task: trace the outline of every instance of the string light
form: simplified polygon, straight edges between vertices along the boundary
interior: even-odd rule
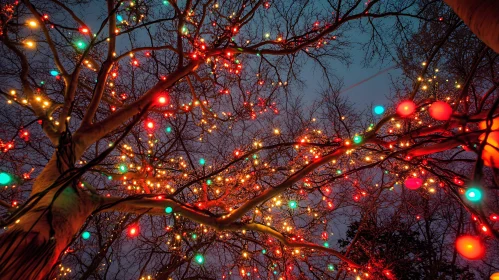
[[[34,41],[28,40],[26,41],[25,42],[25,46],[27,46],[29,48],[34,48],[36,45]]]
[[[12,180],[12,176],[8,173],[4,172],[0,172],[0,185],[5,186],[5,185],[9,185],[10,184]]]
[[[139,230],[138,226],[134,225],[128,228],[128,234],[130,237],[134,237],[138,235],[139,234]]]
[[[204,40],[195,38],[191,35],[195,33],[188,29],[195,25],[192,16],[188,11],[186,24],[178,27],[184,38],[189,38],[196,42],[193,47],[192,53],[189,54],[191,59],[196,60],[205,61],[214,65],[212,74],[215,75],[221,72],[223,68],[226,73],[235,74],[241,74],[243,67],[244,58],[232,50],[224,52],[220,57],[209,57],[206,51],[210,48],[209,44],[204,42]],[[170,176],[168,172],[161,173],[161,168],[156,169],[155,167],[148,168],[137,164],[132,159],[129,165],[123,163],[118,165],[118,171],[122,174],[127,173],[129,167],[137,173],[142,172],[148,176],[146,180],[125,179],[126,175],[120,176],[108,176],[109,181],[119,177],[122,182],[129,190],[146,193],[145,188],[151,188],[156,187],[159,189],[164,188],[168,191],[175,192],[174,184],[169,183],[165,184],[159,178]],[[211,105],[211,100],[195,100],[198,98],[193,98],[193,100],[181,101],[186,103],[182,105],[183,112],[195,112],[196,108],[200,108],[202,115],[199,122],[206,134],[216,131],[218,124],[210,123],[209,115],[213,113],[214,117],[225,117],[228,119],[232,118],[231,112],[216,112],[216,106]],[[225,191],[219,187],[224,183],[229,185],[235,182],[242,185],[250,183],[253,184],[251,177],[255,173],[247,172],[246,176],[238,175],[233,175],[228,172],[230,175],[215,175],[210,179],[203,178],[200,182],[206,181],[202,188],[208,188],[210,195],[215,194],[218,196]],[[456,248],[460,254],[469,259],[475,259],[483,255],[483,246],[480,240],[475,237],[459,237],[456,243]],[[399,103],[396,107],[396,111],[399,116],[407,119],[403,122],[398,119],[394,120],[393,127],[390,133],[394,133],[403,126],[409,117],[413,116],[415,120],[419,121],[424,114],[420,116],[414,116],[417,107],[413,101],[406,100]],[[429,114],[433,119],[445,121],[450,119],[453,113],[452,108],[448,103],[441,101],[435,101],[428,108]],[[116,89],[120,87],[118,76],[118,69],[113,69],[108,83],[113,98],[120,100],[124,103],[135,97],[134,93],[122,94]],[[404,184],[408,189],[415,190],[425,186],[426,194],[434,193],[437,190],[431,184],[431,179],[424,175],[425,181],[421,178],[409,177],[404,180]],[[259,102],[248,101],[246,105],[251,113],[252,119],[268,111],[277,113],[279,108],[276,104],[268,105],[264,103],[267,101],[262,99],[261,104],[256,104]],[[314,128],[312,132],[307,131],[304,136],[299,138],[302,144],[294,146],[298,154],[301,152],[306,144],[314,143],[315,139],[322,139],[311,135],[327,134],[322,130]],[[263,216],[267,215],[265,211],[272,212],[276,212],[273,207],[281,207],[285,209],[286,197],[280,197],[272,201],[271,205],[265,204],[265,207],[269,206],[267,210],[263,209],[255,209],[255,213]],[[241,158],[245,162],[249,162],[253,169],[256,166],[263,168],[271,165],[265,157],[254,154],[245,159]],[[182,173],[183,177],[188,178],[191,174],[189,170],[189,161],[181,157],[179,158],[172,158],[170,163],[178,166]],[[303,163],[308,164],[315,159],[320,158],[322,154],[320,149],[313,148],[309,150],[307,146],[306,154],[300,154],[303,158]],[[464,192],[465,198],[472,202],[479,202],[482,197],[481,189],[471,187]],[[337,177],[353,181],[354,179],[348,177],[350,169],[340,165],[342,161],[334,162],[333,173],[335,169]],[[127,62],[128,66],[137,66],[141,65],[146,66],[145,60],[151,59],[153,52],[147,52],[144,59],[139,61],[140,55],[132,54]],[[334,207],[332,196],[330,196],[331,191],[325,191],[319,207],[331,211]],[[270,79],[261,75],[255,85],[258,84],[259,88],[265,89],[266,85],[279,86],[285,86],[286,82],[269,81]],[[264,39],[285,44],[286,40],[285,36],[271,32],[264,32]],[[364,140],[361,135],[356,135],[350,140],[340,139],[334,143],[343,143],[348,147],[351,143],[362,144]],[[156,105],[163,106],[170,104],[170,96],[164,93],[155,97],[155,101]],[[268,133],[273,134],[273,139],[280,139],[281,135],[286,136],[286,131],[271,125],[268,129]],[[121,161],[135,157],[139,158],[140,154],[136,154],[131,147],[123,149]],[[154,147],[158,139],[157,140],[152,133],[149,135],[147,144],[150,149],[147,153],[148,158],[154,153]],[[225,26],[225,31],[234,40],[239,40],[235,35],[240,31],[239,26]],[[129,24],[121,15],[117,14],[116,19],[120,26],[117,27],[116,34],[122,32],[122,28]],[[4,172],[0,172],[0,185],[7,185],[12,181],[12,177]],[[314,184],[309,181],[304,183],[304,187],[299,189],[299,195],[307,196],[307,188],[311,189]],[[133,237],[139,235],[139,227],[136,225],[131,225],[127,231],[129,236]],[[398,147],[409,147],[413,143],[407,140],[402,143],[390,144],[390,149],[394,150]],[[358,157],[362,160],[373,161],[379,158],[375,152]],[[198,253],[193,256],[194,263],[201,265],[206,261],[203,254]],[[373,109],[373,113],[378,116],[385,114],[385,107],[381,105],[376,105]],[[87,43],[81,39],[72,44],[79,50],[85,50],[87,47]],[[363,196],[369,195],[364,191],[360,190],[352,195],[355,201],[362,201]],[[266,224],[274,226],[282,221],[276,222],[274,215],[269,215],[265,219]],[[261,184],[257,185],[249,185],[249,191],[257,193],[265,188]],[[234,151],[235,158],[237,159],[248,152],[239,145],[240,149]],[[328,24],[317,21],[313,24],[313,30],[321,30]],[[288,221],[284,221],[283,230],[293,233],[293,225]],[[155,128],[156,124],[151,120],[146,120],[145,125],[146,129],[151,130]],[[289,200],[288,205],[289,209],[298,209],[298,202],[295,200]],[[231,97],[231,88],[222,88],[218,93]],[[308,211],[312,217],[317,217],[320,213],[312,207],[308,207]],[[286,251],[275,249],[269,250],[269,254],[284,255]],[[35,42],[29,40],[24,42],[25,46],[31,48],[36,47]],[[83,34],[89,34],[91,30],[87,27],[80,27],[79,32]],[[179,240],[189,235],[190,229],[177,235]],[[329,248],[327,231],[325,233],[326,238],[322,239],[324,247]],[[60,79],[60,73],[56,70],[51,70],[49,74]],[[261,148],[263,145],[261,140],[255,140],[254,148]],[[84,240],[89,239],[91,235],[87,230],[81,235]],[[89,60],[85,65],[92,69],[98,69],[98,65],[93,65]],[[19,102],[28,106],[33,100],[26,98]],[[37,27],[37,22],[32,20],[27,22],[29,27]],[[165,213],[169,214],[173,213],[173,209],[170,205],[165,208]],[[170,125],[164,128],[165,133],[171,133],[173,129]],[[359,162],[358,158],[352,157],[350,164],[354,165]],[[496,214],[490,214],[490,220],[495,221],[499,219]],[[327,264],[327,270],[334,271],[335,269],[334,264]],[[128,21],[137,20],[133,14],[131,16],[127,11]],[[192,190],[197,195],[204,190],[196,187]],[[354,155],[356,146],[345,153],[349,155]],[[205,158],[199,158],[199,164],[205,166],[206,162]],[[432,86],[422,85],[422,90],[431,90]],[[408,163],[403,170],[408,171],[413,167]],[[242,254],[244,258],[248,258],[251,254],[245,251]],[[243,275],[250,275],[246,268],[241,270]],[[264,2],[265,9],[269,9],[271,6],[269,2]],[[430,83],[424,76],[417,80]],[[490,157],[484,160],[485,164],[490,166]],[[165,119],[174,116],[173,114],[165,113]],[[39,99],[34,99],[38,102],[49,102],[39,97]],[[197,239],[198,235],[195,233],[191,233],[192,239]],[[221,26],[220,22],[213,22],[212,26]],[[115,111],[120,105],[113,105],[111,110]],[[203,135],[199,137],[201,143],[207,137]],[[292,250],[293,254],[300,254],[300,250]],[[298,164],[292,167],[291,172],[295,172]],[[200,209],[204,208],[203,202],[198,204]],[[483,232],[488,230],[487,226],[482,226]],[[177,213],[170,218],[175,219],[179,216]],[[400,178],[408,176],[401,172]],[[262,249],[262,254],[266,254],[268,250]],[[158,120],[157,126],[160,127],[162,123]],[[211,166],[201,168],[204,170],[211,168]],[[390,271],[385,271],[386,275],[390,275]],[[168,1],[163,1],[163,4],[168,5]],[[373,124],[366,130],[373,129]],[[273,274],[277,274],[277,270],[273,270]],[[262,56],[258,51],[255,55]],[[174,108],[176,104],[173,104],[169,107]],[[51,120],[55,125],[57,120]],[[130,6],[137,5],[131,2]],[[213,7],[218,8],[218,3]],[[386,169],[384,174],[389,174]],[[138,72],[141,68],[135,68]],[[417,176],[416,172],[411,176]],[[304,206],[299,210],[305,210]],[[22,138],[24,134],[20,134],[21,139]],[[167,79],[162,76],[162,80]],[[421,107],[421,112],[425,109]],[[489,135],[494,136],[494,132]],[[212,163],[216,163],[215,158]],[[271,172],[276,172],[274,168]],[[325,41],[320,44],[328,43]],[[43,81],[41,85],[46,84]],[[340,118],[343,120],[347,117]],[[426,66],[426,62],[422,64]],[[487,139],[487,143],[491,142]],[[408,156],[407,160],[411,160]]]
[[[82,233],[82,238],[85,240],[89,239],[91,236],[90,232],[86,231]]]
[[[423,183],[423,180],[419,178],[407,178],[404,182],[404,184],[407,188],[411,190],[415,190],[421,187]]]
[[[363,139],[362,140],[362,136],[358,135],[357,135],[353,137],[353,141],[355,144],[359,144],[361,143]]]
[[[200,265],[204,264],[205,260],[204,256],[200,254],[196,254],[194,257],[195,262],[199,265]]]
[[[160,96],[158,98],[158,103],[162,105],[166,105],[168,102],[168,97],[164,95]]]
[[[470,187],[472,188],[467,189],[465,193],[465,196],[469,201],[474,202],[479,202],[482,198],[482,194],[481,190],[475,187]]]
[[[416,106],[414,102],[410,100],[405,100],[407,101],[402,101],[397,107],[397,113],[402,117],[408,117],[414,113],[416,108]]]
[[[468,259],[473,260],[481,259],[485,253],[485,248],[481,240],[477,237],[468,235],[464,235],[457,238],[456,243],[456,248],[459,254]]]
[[[431,117],[437,120],[445,121],[450,119],[452,115],[452,107],[447,103],[442,101],[439,101],[432,103],[429,109],[429,113]]]
[[[128,170],[128,168],[126,164],[120,164],[118,167],[119,172],[122,173],[126,173]]]
[[[84,50],[86,47],[87,46],[85,42],[81,40],[79,40],[75,42],[75,44],[76,48],[80,50]]]
[[[383,106],[379,105],[378,105],[373,108],[373,112],[377,115],[381,115],[385,112],[385,108]]]
[[[29,20],[28,22],[28,26],[32,28],[37,28],[38,26],[38,24],[36,20]]]

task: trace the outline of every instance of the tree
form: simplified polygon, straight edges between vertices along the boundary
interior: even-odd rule
[[[499,40],[496,35],[499,27],[498,14],[499,16],[499,6],[496,1],[476,1],[454,0],[447,0],[445,1],[477,36],[479,38],[486,44],[496,52],[499,52]]]
[[[411,226],[404,224],[398,224],[396,219],[394,224],[389,224],[385,226],[373,224],[375,221],[366,222],[371,226],[365,226],[359,232],[359,223],[355,222],[350,225],[348,229],[346,239],[340,239],[339,243],[341,247],[348,247],[356,236],[359,241],[351,253],[352,259],[359,263],[367,264],[371,261],[371,265],[381,265],[387,268],[384,272],[376,276],[380,278],[386,276],[386,273],[391,273],[398,279],[445,279],[459,275],[461,279],[475,279],[475,275],[469,272],[469,267],[459,267],[444,255],[437,255],[445,248],[438,248],[442,244],[435,241],[424,240],[425,236],[416,231],[411,229]]]
[[[406,189],[379,202],[366,197],[380,197],[388,189],[409,179],[416,183],[422,196],[440,189],[457,204],[472,214],[451,234],[483,230],[497,238],[499,233],[487,216],[498,211],[493,154],[497,111],[497,56],[466,31],[454,15],[434,1],[321,1],[107,1],[99,20],[85,22],[81,14],[97,2],[44,0],[35,2],[25,1],[4,4],[1,15],[2,68],[2,94],[9,105],[3,105],[1,139],[4,186],[5,230],[0,238],[0,275],[7,279],[43,279],[58,275],[63,278],[73,268],[81,278],[128,278],[153,274],[155,278],[207,279],[239,273],[241,277],[314,278],[384,272],[386,267],[376,267],[374,271],[332,247],[331,233],[335,218],[362,214],[366,206],[388,204],[393,198],[405,203]],[[406,45],[411,51],[401,49],[400,59],[409,78],[398,84],[397,100],[384,113],[363,117],[342,97],[329,64],[332,60],[347,60],[348,32],[356,23],[373,33],[368,50],[381,54],[392,34],[393,43]],[[295,92],[302,89],[300,68],[312,62],[324,72],[323,102],[313,103],[310,111]],[[445,119],[427,116],[428,106],[438,100],[451,101],[453,116]],[[463,194],[477,183],[488,200],[477,207],[466,201]],[[446,65],[438,75],[460,83],[436,83],[436,66]],[[393,30],[376,22],[384,18],[393,18]],[[426,56],[424,66],[415,66],[414,54]],[[453,46],[461,40],[475,47],[467,50]],[[414,46],[417,36],[433,39]],[[421,78],[408,88],[416,71]],[[465,156],[461,147],[472,151]],[[416,112],[406,112],[415,105]],[[349,248],[357,246],[354,238]],[[418,32],[410,29],[416,23]]]

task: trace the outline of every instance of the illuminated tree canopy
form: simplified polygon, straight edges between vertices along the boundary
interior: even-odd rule
[[[365,1],[349,0],[294,1],[282,0],[131,0],[28,0],[3,2],[0,7],[0,126],[0,274],[3,279],[455,279],[484,279],[499,270],[499,78],[496,24],[487,28],[475,22],[478,14],[492,19],[494,9],[477,9],[471,21],[459,19],[471,9],[458,1],[374,0]],[[342,69],[352,63],[352,49],[361,49],[364,64],[399,71],[389,81],[391,92],[372,94],[380,100],[363,108],[351,102],[342,81]],[[360,36],[368,39],[360,45],[355,39]]]

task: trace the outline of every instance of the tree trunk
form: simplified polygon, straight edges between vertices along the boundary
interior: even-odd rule
[[[54,199],[57,192],[62,186],[58,186],[49,191],[34,207],[25,214],[0,237],[0,271],[1,279],[46,279],[54,275],[57,269],[53,269],[57,262],[60,255],[70,243],[75,235],[83,225],[94,209],[97,202],[95,197],[79,188],[75,188],[70,184],[65,186],[63,191]],[[35,181],[31,195],[47,189],[56,181],[60,174],[57,165],[57,155],[56,152]],[[83,149],[76,152],[78,158],[81,154]]]
[[[499,1],[495,0],[444,0],[464,22],[476,36],[497,53],[499,53]]]

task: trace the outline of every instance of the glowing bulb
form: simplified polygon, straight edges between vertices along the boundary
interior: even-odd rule
[[[404,117],[408,117],[414,113],[416,109],[416,105],[413,101],[409,100],[408,100],[401,102],[397,107],[397,112],[400,116]]]
[[[165,208],[165,212],[168,214],[172,213],[173,212],[173,208],[169,206]]]
[[[121,173],[126,173],[128,169],[126,165],[127,164],[120,164],[118,168]]]
[[[31,28],[35,28],[39,25],[38,24],[35,20],[30,20],[29,19],[28,24]]]
[[[419,178],[407,178],[404,182],[404,184],[407,188],[411,190],[415,190],[421,187],[423,183],[423,180]]]
[[[91,235],[90,232],[86,231],[82,233],[82,238],[86,240],[90,238]]]
[[[377,115],[380,115],[384,113],[385,112],[385,108],[383,106],[379,105],[378,105],[373,108],[373,112]]]
[[[465,193],[465,197],[470,201],[472,202],[476,202],[480,201],[482,197],[482,193],[480,189],[473,187],[468,189],[467,189]]]
[[[12,176],[9,174],[5,172],[0,172],[0,185],[8,185],[12,180]]]
[[[79,49],[82,50],[86,48],[86,43],[84,41],[80,40],[75,42],[75,46]]]
[[[429,108],[429,113],[430,115],[433,119],[438,120],[445,121],[450,119],[452,115],[453,111],[451,106],[447,103],[442,101],[438,101],[433,103],[432,103],[430,107]]]
[[[164,104],[162,105],[167,104],[168,100],[166,96],[160,96],[158,99],[158,103],[162,104]]]
[[[289,200],[288,206],[292,209],[296,209],[298,205],[298,203],[296,201],[292,200],[290,202]]]
[[[206,162],[204,158],[202,158],[199,160],[199,164],[201,165],[205,165]]]
[[[35,42],[34,42],[30,40],[26,41],[25,40],[25,45],[30,48],[34,48],[35,46]]]
[[[465,258],[472,260],[480,259],[484,256],[485,252],[485,248],[481,240],[477,237],[468,235],[464,235],[457,238],[456,243],[456,248],[459,254],[460,254]]]
[[[128,230],[128,234],[132,237],[137,236],[139,232],[139,230],[137,226],[131,226]]]
[[[195,262],[200,265],[202,265],[205,261],[204,257],[202,257],[204,256],[200,254],[196,254],[194,257]]]

